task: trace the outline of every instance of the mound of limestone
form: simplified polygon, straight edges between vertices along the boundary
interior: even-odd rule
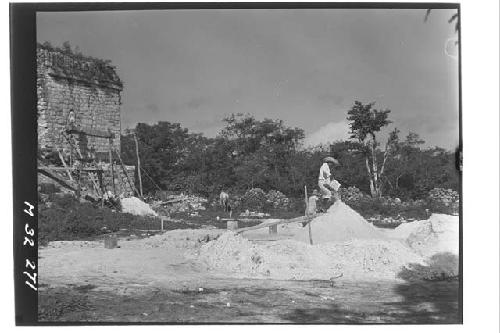
[[[389,238],[374,227],[356,212],[342,202],[337,202],[324,214],[310,222],[314,246],[309,244],[309,227],[297,229],[292,239],[256,244],[230,231],[223,234],[216,240],[206,243],[200,248],[198,258],[208,270],[235,277],[252,278],[294,279],[298,280],[321,279],[327,280],[339,276],[352,280],[395,279],[403,266],[413,263],[424,264],[423,257],[400,240]]]

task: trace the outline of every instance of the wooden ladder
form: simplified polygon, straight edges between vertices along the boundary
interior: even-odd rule
[[[74,148],[79,157],[81,163],[84,159],[84,158],[81,152],[80,148],[76,139],[73,135],[69,134],[69,135],[63,132],[63,134],[67,141],[70,145],[73,150]],[[98,177],[96,173],[89,171],[88,170],[88,175],[93,185],[94,190],[95,190],[97,195],[101,197],[102,197],[104,193],[98,184]]]

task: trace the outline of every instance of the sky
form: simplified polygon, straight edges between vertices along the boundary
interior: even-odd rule
[[[454,149],[458,143],[458,63],[454,41],[457,35],[448,20],[456,10],[433,10],[425,23],[425,9],[309,9],[241,10],[228,9],[224,10],[167,10],[37,13],[37,41],[47,41],[56,46],[68,41],[86,55],[111,60],[124,84],[122,95],[122,129],[134,127],[137,122],[152,124],[161,121],[177,122],[191,131],[214,137],[224,125],[222,119],[232,113],[250,113],[258,119],[283,119],[286,125],[303,128],[306,134],[305,145],[311,145],[348,138],[347,112],[356,100],[366,103],[376,101],[375,108],[391,109],[390,118],[393,122],[384,132],[396,126],[404,137],[410,131],[416,132],[426,141],[426,145]]]

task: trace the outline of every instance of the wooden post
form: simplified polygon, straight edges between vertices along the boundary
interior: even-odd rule
[[[141,170],[139,154],[138,143],[137,138],[135,132],[133,135],[134,137],[136,149],[136,153],[138,169],[139,185],[140,193],[142,199],[143,196],[142,181],[141,174]]]
[[[81,184],[82,170],[82,166],[81,162],[79,162],[78,167],[78,175],[77,192],[77,198],[80,199],[81,195]]]
[[[133,191],[139,195],[140,195],[138,191],[128,175],[127,171],[123,162],[121,158],[120,153],[115,151],[118,157],[120,164],[121,167],[131,188]]]
[[[307,185],[304,186],[305,194],[305,200],[306,212],[308,212],[308,200],[307,189]]]
[[[309,213],[308,204],[308,200],[307,187],[305,184],[304,189],[305,187],[305,193],[306,211],[306,215],[310,214]],[[313,245],[312,235],[311,222],[308,223],[309,240],[311,245]]]
[[[109,165],[110,163],[109,169],[111,173],[113,195],[116,196],[116,191],[114,173],[114,167],[113,162],[112,151],[113,147],[112,146],[113,142],[111,136],[109,139]]]
[[[165,230],[164,229],[164,218],[165,217],[161,216],[161,231]]]

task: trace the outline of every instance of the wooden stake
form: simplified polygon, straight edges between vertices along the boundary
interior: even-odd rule
[[[138,169],[139,184],[141,199],[143,196],[142,181],[141,174],[141,170],[139,154],[138,143],[137,138],[135,132],[133,135],[134,137],[136,149],[136,153]]]
[[[305,192],[306,210],[306,215],[309,215],[308,200],[307,187],[305,184],[304,189],[305,187]],[[309,240],[311,245],[313,245],[312,232],[311,226],[311,222],[306,223],[308,224]]]

